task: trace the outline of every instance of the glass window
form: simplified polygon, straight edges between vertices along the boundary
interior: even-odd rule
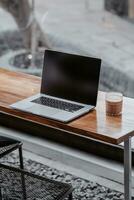
[[[4,67],[12,70],[19,71],[36,75],[41,76],[43,64],[43,55],[46,48],[67,52],[98,57],[103,60],[102,65],[100,84],[100,90],[113,90],[122,92],[125,96],[134,97],[134,79],[133,77],[134,71],[134,5],[133,0],[54,0],[18,0],[6,1],[1,1],[0,6],[0,52],[0,67]]]

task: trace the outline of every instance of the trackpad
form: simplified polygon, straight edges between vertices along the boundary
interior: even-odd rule
[[[51,116],[56,114],[60,112],[58,109],[52,108],[50,106],[50,108],[46,106],[39,105],[37,104],[36,106],[36,104],[32,106],[26,109],[26,110],[30,112],[38,115]]]

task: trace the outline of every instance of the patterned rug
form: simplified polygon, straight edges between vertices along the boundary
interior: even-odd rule
[[[104,187],[96,183],[82,179],[82,178],[74,176],[74,175],[64,172],[66,171],[61,171],[43,164],[24,158],[24,161],[25,169],[29,171],[38,175],[45,176],[55,180],[71,183],[74,189],[73,195],[73,199],[76,200],[122,200],[124,199],[124,195],[118,192],[111,190],[110,188]],[[6,157],[5,156],[2,160],[2,163],[12,165],[18,165],[18,159],[15,154],[12,153]]]

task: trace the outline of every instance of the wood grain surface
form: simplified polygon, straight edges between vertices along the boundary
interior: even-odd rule
[[[52,120],[42,117],[34,115],[24,112],[15,110],[9,107],[11,106],[9,105],[37,93],[40,91],[40,87],[41,79],[38,77],[25,74],[17,72],[12,72],[4,69],[0,69],[0,112],[5,113],[8,115],[14,116],[21,119],[36,123],[41,125],[63,130],[68,132],[68,134],[75,134],[89,138],[95,139],[113,144],[118,144],[126,140],[131,136],[134,136],[134,99],[124,97],[123,102],[123,115],[115,117],[106,116],[105,107],[105,92],[99,92],[98,97],[97,106],[95,110],[67,124]]]

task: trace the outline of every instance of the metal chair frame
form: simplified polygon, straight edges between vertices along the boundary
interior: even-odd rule
[[[10,179],[12,182],[12,178],[17,176],[18,177],[17,180],[20,176],[21,180],[23,194],[22,194],[23,200],[26,200],[28,195],[28,199],[37,199],[46,200],[50,199],[54,200],[62,200],[68,197],[68,200],[72,200],[72,193],[73,189],[71,185],[67,183],[57,182],[59,181],[53,180],[52,180],[48,178],[33,174],[22,169],[17,168],[9,166],[2,164],[0,164],[0,174],[3,179],[3,180],[1,183],[1,188],[3,189],[9,185],[6,186],[6,182],[8,185],[7,178],[8,177],[6,177],[9,171],[9,177],[12,173],[11,179]],[[31,189],[32,185],[29,186],[29,185],[28,181],[32,179],[32,183],[29,183],[34,185],[35,182],[42,186],[41,191],[45,193],[46,194],[48,194],[48,192],[45,192],[49,189],[45,187],[43,191],[43,182],[45,186],[48,184],[50,188],[48,197],[44,195],[43,197],[37,197],[35,196],[33,197],[34,194],[37,194],[38,188],[37,189],[36,193],[33,188],[33,190]],[[4,200],[9,198],[8,197],[9,195],[11,200],[12,199],[12,195],[10,192],[10,187],[8,193],[8,194],[2,194],[2,191],[0,195],[0,200],[3,200],[3,196],[5,196],[5,197]],[[57,197],[53,197],[53,192],[51,196],[51,187],[54,188],[55,193],[56,195],[58,191],[61,190],[61,193],[58,194]],[[14,195],[16,191],[15,188],[16,186],[13,184],[14,193],[13,193]],[[22,198],[17,196],[19,198],[15,198],[21,200]],[[30,187],[30,192],[28,189],[28,188],[26,187]],[[31,193],[32,197],[30,196],[29,196]],[[29,195],[28,190],[30,193]],[[62,187],[62,191],[61,189]],[[17,185],[18,187],[18,184]],[[51,185],[53,186],[50,186]],[[20,195],[20,192],[19,193]],[[40,196],[40,193],[39,194]],[[6,196],[7,195],[7,198]]]
[[[9,147],[6,151],[6,148],[4,152],[4,149],[2,153],[0,153],[0,158],[1,158],[6,155],[18,149],[19,153],[19,157],[20,167],[22,169],[24,169],[23,158],[22,149],[22,145],[23,143],[19,141],[11,139],[13,142],[13,144],[1,147],[0,148],[0,149],[4,148],[3,149],[7,147]],[[10,138],[6,137],[7,140],[10,140]]]
[[[27,200],[27,190],[25,180],[25,175],[27,175],[34,178],[34,177],[38,179],[38,181],[45,180],[47,183],[46,178],[32,174],[26,171],[24,171],[23,159],[22,150],[22,142],[15,140],[11,139],[11,144],[6,146],[7,145],[3,145],[3,147],[0,147],[0,149],[3,148],[2,153],[0,153],[0,158],[1,158],[6,155],[18,149],[19,151],[19,155],[20,169],[13,167],[2,164],[0,164],[0,169],[3,168],[10,170],[15,173],[16,172],[20,173],[21,179],[21,185],[23,193],[22,195],[23,199],[23,200]],[[73,190],[71,185],[64,183],[58,182],[53,180],[47,179],[48,181],[48,183],[56,184],[56,183],[61,185],[63,187],[69,187],[69,188],[65,194],[61,196],[58,200],[62,200],[67,197],[68,197],[68,200],[72,200],[72,192]],[[3,200],[2,190],[1,190],[3,186],[2,187],[2,183],[1,182],[0,191],[0,200]],[[4,137],[8,140],[10,140],[10,138],[6,137]],[[43,199],[45,200],[45,196]],[[5,148],[8,147],[7,149]]]

